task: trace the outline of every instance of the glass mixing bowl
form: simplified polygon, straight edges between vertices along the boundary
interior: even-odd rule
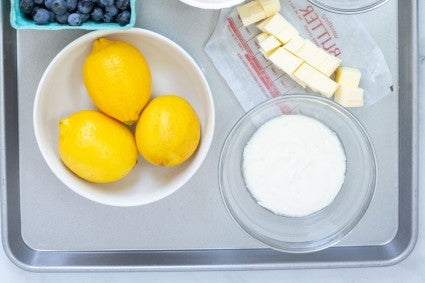
[[[360,13],[367,12],[382,5],[389,0],[307,0],[312,4],[328,11],[341,14],[355,14]]]
[[[349,233],[361,219],[368,207],[374,194],[376,182],[376,159],[374,150],[367,133],[361,124],[351,113],[341,106],[328,99],[313,95],[303,94],[291,94],[270,99],[254,108],[244,115],[236,124],[230,132],[223,146],[219,162],[219,184],[223,200],[229,213],[240,227],[253,237],[270,247],[279,250],[292,253],[313,252],[326,248],[337,243]],[[343,185],[333,202],[328,206],[319,211],[304,217],[289,217],[275,214],[259,205],[249,192],[245,184],[242,167],[244,147],[259,127],[269,120],[282,115],[294,115],[301,114],[318,120],[326,125],[337,134],[345,151],[346,157],[346,173]]]

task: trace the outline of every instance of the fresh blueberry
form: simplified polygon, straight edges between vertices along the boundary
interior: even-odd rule
[[[110,16],[111,15],[104,14],[103,17],[103,22],[108,23],[112,22],[114,21],[114,17]]]
[[[34,0],[34,3],[38,5],[40,5],[44,4],[44,0]]]
[[[36,8],[38,9],[34,9],[32,17],[33,17],[34,22],[38,25],[44,25],[49,23],[51,18],[49,11],[43,8]]]
[[[129,4],[129,0],[116,0],[115,3],[116,7],[120,9],[120,10],[124,10],[128,9],[130,5]]]
[[[67,24],[68,22],[69,11],[61,15],[57,15],[56,13],[55,18],[56,22],[57,22],[61,24]]]
[[[76,10],[78,2],[78,0],[66,0],[66,6],[68,11],[70,12]]]
[[[20,9],[21,12],[26,14],[30,14],[33,10],[35,6],[35,5],[33,0],[21,0],[19,5]]]
[[[80,0],[78,3],[78,10],[79,12],[84,14],[88,14],[92,11],[93,7],[94,6],[92,1],[90,0]]]
[[[52,7],[53,1],[55,0],[45,0],[44,3],[44,4],[47,9],[51,9]]]
[[[91,19],[96,22],[98,22],[102,20],[103,18],[103,9],[102,9],[99,7],[95,7],[92,12],[91,15]]]
[[[56,16],[54,12],[50,10],[48,10],[50,17],[49,21],[51,22],[55,22],[55,16]]]
[[[131,13],[127,10],[125,10],[118,14],[116,18],[116,22],[120,24],[122,26],[124,26],[130,23]]]
[[[73,13],[69,15],[67,20],[69,25],[74,26],[78,26],[82,24],[81,15],[77,13]]]
[[[57,15],[62,15],[66,13],[67,12],[66,1],[64,0],[54,0],[52,4],[52,6],[51,10]]]
[[[104,7],[109,6],[114,4],[114,0],[99,0],[97,1],[99,6]]]
[[[81,20],[82,23],[86,22],[90,17],[90,14],[87,14],[78,12],[76,13],[80,14]]]
[[[117,16],[119,12],[118,8],[114,5],[109,5],[111,6],[106,6],[105,9],[105,14],[111,17],[113,17]]]

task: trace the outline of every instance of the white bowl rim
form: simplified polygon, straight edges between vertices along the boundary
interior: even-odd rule
[[[182,2],[188,5],[199,8],[206,9],[220,9],[232,7],[243,2],[245,0],[234,0],[224,1],[220,1],[220,3],[214,3],[209,1],[197,0],[179,0]]]
[[[130,207],[143,205],[155,202],[167,197],[174,193],[193,177],[202,164],[211,146],[215,128],[215,109],[213,97],[207,80],[202,70],[195,60],[180,46],[169,38],[157,33],[146,29],[138,28],[131,28],[126,30],[98,30],[89,32],[77,38],[68,44],[54,57],[45,70],[39,82],[36,92],[33,109],[33,125],[36,142],[41,153],[48,166],[57,178],[70,189],[79,195],[96,203],[112,206],[121,207]],[[104,36],[108,36],[121,33],[135,33],[143,35],[147,35],[164,42],[179,52],[185,59],[189,61],[198,74],[204,89],[207,99],[209,116],[205,127],[204,136],[200,136],[202,140],[198,149],[197,160],[188,170],[190,171],[185,178],[183,178],[178,182],[165,194],[158,198],[148,201],[142,202],[138,201],[128,202],[123,202],[96,198],[88,191],[76,189],[69,174],[73,174],[70,170],[68,174],[63,174],[51,164],[49,155],[47,145],[44,141],[45,138],[41,136],[39,111],[40,103],[41,89],[51,70],[67,51],[77,46],[82,42]]]

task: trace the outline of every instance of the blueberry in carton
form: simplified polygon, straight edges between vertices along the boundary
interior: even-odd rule
[[[10,24],[17,29],[39,29],[46,30],[77,29],[95,30],[104,29],[127,29],[133,27],[135,23],[135,0],[11,0]]]

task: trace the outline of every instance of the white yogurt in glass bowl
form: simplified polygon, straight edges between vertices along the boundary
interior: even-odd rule
[[[286,252],[301,253],[317,251],[335,245],[352,231],[365,213],[372,199],[376,184],[376,159],[374,150],[367,133],[358,120],[345,108],[326,98],[308,94],[291,94],[270,99],[253,108],[240,119],[231,130],[225,141],[221,152],[219,164],[219,185],[224,203],[229,213],[238,225],[251,236],[269,247]]]
[[[247,187],[259,204],[277,214],[296,217],[306,216],[316,212],[326,207],[334,200],[343,184],[346,170],[346,156],[340,141],[336,134],[325,125],[317,120],[303,115],[283,115],[270,120],[260,127],[248,142],[244,150],[243,159],[243,171]]]

